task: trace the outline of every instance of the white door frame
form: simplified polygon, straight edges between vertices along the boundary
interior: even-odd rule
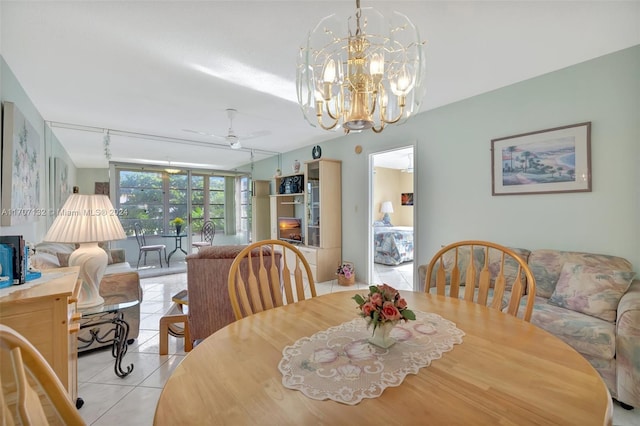
[[[403,149],[410,148],[414,149],[412,159],[414,171],[413,175],[414,207],[413,212],[414,234],[414,251],[413,274],[413,285],[414,289],[418,288],[416,284],[417,282],[417,246],[416,242],[417,228],[417,221],[419,205],[417,198],[417,175],[418,171],[416,166],[417,140],[412,143],[405,144],[382,150],[369,153],[368,182],[368,216],[369,224],[368,228],[367,261],[367,283],[373,283],[374,271],[374,263],[373,228],[373,224],[376,219],[375,215],[379,212],[375,212],[373,206],[374,184],[374,156]]]

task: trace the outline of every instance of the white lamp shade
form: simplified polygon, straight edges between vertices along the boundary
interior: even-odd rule
[[[394,212],[392,202],[390,201],[384,201],[381,205],[380,212],[383,213],[392,213]]]
[[[43,239],[43,241],[65,243],[76,243],[99,242],[125,239],[126,235],[117,213],[109,199],[106,195],[91,195],[71,194],[59,212],[51,227]]]

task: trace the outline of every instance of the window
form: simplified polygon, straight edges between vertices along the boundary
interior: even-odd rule
[[[220,176],[210,176],[208,180],[208,196],[209,194],[208,203],[208,214],[207,218],[213,221],[216,231],[223,230],[225,229],[225,178]]]
[[[187,173],[183,174],[168,174],[168,198],[166,201],[168,204],[168,221],[170,221],[177,217],[187,220],[188,219],[187,208]]]
[[[197,175],[193,174],[191,178],[192,215],[192,219],[191,228],[193,232],[201,232],[205,219],[205,193],[204,189],[205,179],[205,175]]]
[[[240,192],[239,190],[240,198],[240,204],[239,202],[240,210],[238,216],[240,219],[239,228],[239,232],[247,234],[251,231],[251,201],[250,184],[250,180],[247,176],[243,176],[239,178]]]
[[[236,215],[240,220],[239,225],[240,231],[249,231],[250,201],[249,184],[250,180],[247,176],[229,177],[213,175],[196,170],[170,174],[162,170],[147,170],[131,168],[116,168],[117,208],[126,208],[129,214],[120,218],[127,235],[134,236],[134,223],[139,222],[147,235],[163,235],[171,230],[169,222],[177,216],[189,221],[188,209],[191,205],[191,222],[189,226],[190,233],[199,233],[206,219],[213,221],[217,232],[224,232],[226,223],[225,206],[227,195],[233,197],[233,194],[225,194],[225,179],[236,179],[240,186],[236,193],[235,204],[241,207]],[[188,202],[189,193],[192,199]],[[234,202],[233,198],[228,202]]]
[[[134,223],[139,222],[146,234],[159,234],[163,232],[165,220],[164,213],[163,172],[120,170],[118,178],[118,208],[127,209],[128,214],[119,218],[127,235],[134,235]]]

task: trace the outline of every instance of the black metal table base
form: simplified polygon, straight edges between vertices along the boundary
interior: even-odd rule
[[[184,237],[184,233],[183,235],[172,235],[170,236],[175,238],[175,247],[169,254],[166,260],[167,262],[167,266],[170,267],[170,260],[173,254],[177,252],[179,250],[186,255],[189,254],[183,249],[182,244],[182,238]]]
[[[126,367],[126,371],[122,367],[122,359],[127,352],[128,344],[129,324],[125,321],[123,312],[119,311],[107,311],[88,316],[91,320],[85,324],[81,325],[81,329],[91,327],[89,331],[91,338],[87,339],[80,337],[77,339],[83,343],[79,345],[78,349],[83,349],[90,346],[94,342],[103,343],[113,343],[112,348],[112,354],[115,359],[115,364],[114,369],[117,376],[123,378],[130,374],[134,368],[133,363]],[[99,326],[113,323],[114,327],[110,328],[101,334],[101,330]]]

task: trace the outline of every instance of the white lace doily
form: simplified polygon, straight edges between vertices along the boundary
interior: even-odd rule
[[[440,358],[444,352],[452,351],[454,344],[461,344],[464,332],[456,327],[454,323],[443,318],[436,314],[415,311],[416,321],[401,322],[392,330],[391,335],[398,342],[388,349],[383,349],[368,343],[367,338],[372,334],[372,329],[367,329],[365,319],[359,318],[300,339],[292,345],[283,348],[283,357],[278,366],[283,376],[282,382],[285,387],[300,391],[309,398],[320,400],[329,399],[349,405],[355,405],[365,398],[374,398],[380,396],[386,387],[400,385],[407,374],[416,374],[420,368],[430,365],[432,360]]]

